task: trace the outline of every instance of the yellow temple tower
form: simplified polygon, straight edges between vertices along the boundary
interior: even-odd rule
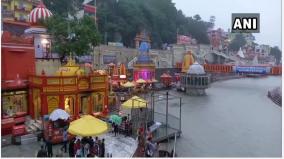
[[[188,51],[185,55],[183,60],[182,67],[182,72],[185,73],[187,72],[190,66],[194,63],[194,59],[191,51]]]

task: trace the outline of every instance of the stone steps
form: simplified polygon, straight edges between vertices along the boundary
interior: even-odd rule
[[[37,142],[37,136],[33,134],[29,134],[21,136],[21,144],[27,144]]]

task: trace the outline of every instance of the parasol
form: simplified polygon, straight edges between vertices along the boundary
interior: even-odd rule
[[[137,96],[133,96],[133,97],[126,101],[122,104],[122,107],[126,109],[130,109],[135,108],[133,109],[138,108],[146,108],[147,106],[147,101]]]
[[[61,109],[56,109],[50,114],[49,118],[50,120],[55,121],[59,119],[66,120],[71,116],[65,111]]]
[[[95,136],[103,134],[107,132],[108,130],[108,128],[107,123],[90,115],[85,115],[85,116],[70,123],[70,125],[68,129],[68,132],[71,134],[80,136],[84,137],[89,136]]]

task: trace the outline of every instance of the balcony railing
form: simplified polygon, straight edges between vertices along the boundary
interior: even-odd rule
[[[2,17],[5,18],[13,18],[14,17],[14,13],[11,11],[6,10],[2,10],[1,14],[2,12]]]

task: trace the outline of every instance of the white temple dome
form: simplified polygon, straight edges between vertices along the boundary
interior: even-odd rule
[[[45,6],[41,0],[39,4],[39,5],[30,12],[29,17],[29,22],[32,23],[37,23],[39,19],[45,19],[51,16],[52,16],[52,14]]]
[[[198,63],[196,62],[190,66],[188,72],[186,73],[191,74],[205,74],[204,67]]]

